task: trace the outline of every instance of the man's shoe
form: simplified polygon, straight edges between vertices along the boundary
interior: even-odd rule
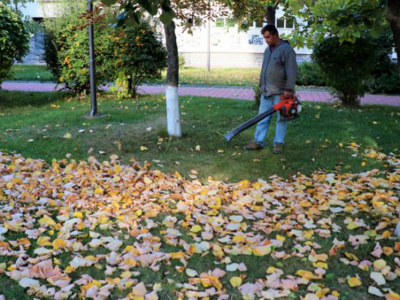
[[[280,143],[276,143],[275,145],[274,143],[273,152],[272,150],[273,154],[278,154],[283,152],[284,150],[284,144]]]
[[[251,151],[264,149],[263,148],[263,147],[255,141],[253,141],[248,145],[246,145],[243,149],[247,151]]]

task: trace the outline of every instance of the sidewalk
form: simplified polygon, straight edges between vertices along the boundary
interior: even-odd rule
[[[178,91],[180,96],[186,95],[208,97],[225,98],[243,100],[254,100],[254,93],[253,89],[246,87],[207,87],[181,86]],[[28,82],[6,81],[1,85],[2,89],[12,91],[50,92],[61,89],[63,87],[61,86],[56,87],[56,84],[52,83]],[[400,96],[376,95],[366,94],[361,100],[361,104],[376,104],[385,105],[400,106]],[[301,90],[296,93],[302,101],[325,102],[332,102],[332,96],[326,91],[305,90]],[[160,94],[165,93],[165,86],[146,86],[144,85],[139,87],[139,94]],[[103,89],[107,89],[107,87],[103,87]]]

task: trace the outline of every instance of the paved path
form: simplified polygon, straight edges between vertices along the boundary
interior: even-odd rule
[[[209,97],[226,98],[244,100],[254,100],[254,93],[253,89],[246,87],[205,87],[183,86],[179,88],[179,95],[187,95]],[[3,83],[1,87],[5,90],[41,92],[46,92],[58,90],[63,86],[57,86],[53,83],[25,82],[8,81]],[[361,100],[361,104],[375,104],[400,106],[400,96],[376,95],[366,94]],[[300,100],[306,101],[323,102],[328,102],[332,101],[332,97],[327,91],[304,90],[300,90],[298,93]],[[165,86],[139,86],[139,94],[160,94],[165,92]],[[102,87],[106,89],[108,87]]]

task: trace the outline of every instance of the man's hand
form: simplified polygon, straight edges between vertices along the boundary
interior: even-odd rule
[[[292,97],[293,93],[289,91],[284,91],[283,95],[285,99],[288,99]]]

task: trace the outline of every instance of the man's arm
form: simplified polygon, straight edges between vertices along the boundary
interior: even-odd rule
[[[286,54],[285,65],[286,78],[287,77],[285,90],[284,95],[285,97],[289,97],[293,94],[297,77],[298,72],[298,68],[296,60],[296,55],[293,49],[289,48]]]

